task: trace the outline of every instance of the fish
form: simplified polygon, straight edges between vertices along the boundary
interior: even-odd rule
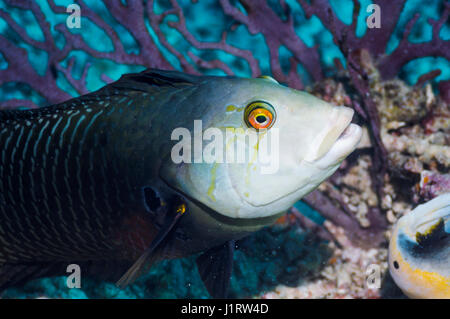
[[[389,269],[394,282],[409,298],[450,299],[450,193],[444,193],[423,204],[418,206],[413,210],[400,218],[394,227],[389,246]]]
[[[341,163],[356,147],[361,137],[361,127],[351,122],[354,112],[350,107],[332,105],[307,93],[284,86],[271,77],[249,78],[226,76],[197,76],[175,71],[149,69],[139,73],[128,74],[96,91],[58,104],[29,110],[1,110],[0,118],[0,290],[40,277],[64,275],[68,264],[79,264],[82,274],[116,282],[120,288],[132,283],[158,261],[199,254],[195,264],[211,297],[227,297],[236,241],[274,223],[290,207],[335,172]],[[263,170],[268,162],[256,158],[264,149],[265,144],[276,154],[272,171]],[[234,159],[239,149],[248,154],[240,161]],[[216,157],[220,149],[225,156],[225,162]],[[217,148],[211,151],[212,140]]]

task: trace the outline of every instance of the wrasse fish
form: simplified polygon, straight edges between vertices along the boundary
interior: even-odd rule
[[[400,218],[394,228],[389,247],[389,265],[391,276],[404,293],[411,298],[450,298],[450,192],[437,197],[430,201],[417,207],[412,211]]]
[[[208,291],[215,297],[226,296],[232,267],[234,241],[271,224],[299,199],[314,189],[335,171],[346,156],[354,150],[361,136],[361,127],[350,123],[354,112],[350,108],[331,105],[306,93],[282,86],[270,77],[251,79],[233,77],[195,76],[173,71],[149,70],[136,74],[129,74],[95,92],[55,105],[33,110],[2,110],[0,116],[0,290],[39,277],[65,274],[67,264],[79,264],[83,273],[117,281],[120,286],[130,283],[156,261],[202,253],[197,260],[198,269]],[[210,127],[224,133],[231,128],[235,131],[234,141],[248,151],[258,153],[258,145],[268,139],[268,132],[278,130],[279,169],[270,175],[261,173],[259,163],[247,158],[241,163],[203,163],[175,162],[171,156],[176,143],[172,134],[177,127],[195,133],[195,120],[201,120],[203,133]],[[223,151],[228,154],[233,151],[228,140],[223,140]],[[247,128],[252,128],[248,134],[257,136],[256,144],[246,137]]]

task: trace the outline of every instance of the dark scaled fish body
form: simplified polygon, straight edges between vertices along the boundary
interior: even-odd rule
[[[241,238],[273,222],[286,207],[281,208],[272,215],[245,219],[229,217],[206,205],[205,201],[190,195],[190,189],[199,181],[183,180],[184,188],[172,182],[180,166],[174,165],[170,157],[173,144],[170,133],[177,127],[192,127],[194,118],[208,120],[208,110],[213,106],[227,107],[222,100],[228,97],[233,90],[230,78],[192,76],[176,72],[150,70],[137,74],[130,74],[96,92],[52,106],[34,110],[20,111],[0,111],[0,290],[38,277],[64,274],[68,264],[79,264],[84,274],[93,274],[109,280],[117,280],[122,277],[120,284],[126,284],[136,278],[145,267],[158,260],[186,256],[198,252],[207,251],[198,261],[199,269],[209,291],[216,297],[226,293],[232,262],[233,240]],[[216,87],[222,87],[213,96],[207,96],[206,92],[213,92]],[[260,79],[264,85],[276,85],[269,81]]]

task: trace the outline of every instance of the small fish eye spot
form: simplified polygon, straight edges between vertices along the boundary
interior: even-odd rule
[[[394,260],[393,265],[395,269],[399,269],[399,265],[397,261],[395,261]]]

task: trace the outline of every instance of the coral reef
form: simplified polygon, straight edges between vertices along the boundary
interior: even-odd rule
[[[450,5],[448,1],[378,0],[382,19],[382,28],[366,28],[367,1],[299,0],[260,1],[244,0],[192,1],[182,0],[160,1],[77,1],[81,11],[81,29],[69,28],[66,22],[70,14],[66,10],[71,1],[54,1],[0,0],[0,108],[34,108],[62,101],[94,90],[126,73],[138,71],[146,67],[181,70],[190,73],[247,76],[271,75],[280,82],[294,88],[304,89],[321,98],[336,104],[352,107],[356,111],[355,121],[364,127],[364,135],[359,147],[330,179],[302,200],[322,216],[315,219],[304,206],[293,208],[290,215],[282,223],[239,242],[232,287],[233,296],[292,297],[380,297],[380,291],[366,290],[364,277],[367,264],[377,264],[384,273],[386,269],[386,244],[393,223],[417,204],[450,190],[450,68],[449,23]],[[63,298],[207,297],[206,293],[194,268],[193,258],[161,262],[137,284],[119,292],[112,284],[87,281],[85,290],[65,289],[63,278],[45,279],[31,283],[19,290],[9,289],[3,297],[40,296]],[[328,246],[317,241],[317,237],[329,241]],[[299,233],[298,224],[306,231]]]
[[[387,264],[386,259],[387,253],[387,249],[371,249],[365,250],[355,246],[351,242],[345,235],[344,230],[327,221],[324,226],[337,238],[338,245],[330,243],[330,248],[334,253],[329,259],[326,266],[319,274],[318,279],[310,281],[298,287],[289,287],[281,285],[277,286],[274,290],[263,295],[263,298],[325,298],[341,299],[352,298],[379,298],[381,290],[375,287],[373,288],[367,286],[367,278],[370,273],[368,271],[369,267],[374,265],[379,266],[378,270],[383,274],[387,269]]]

